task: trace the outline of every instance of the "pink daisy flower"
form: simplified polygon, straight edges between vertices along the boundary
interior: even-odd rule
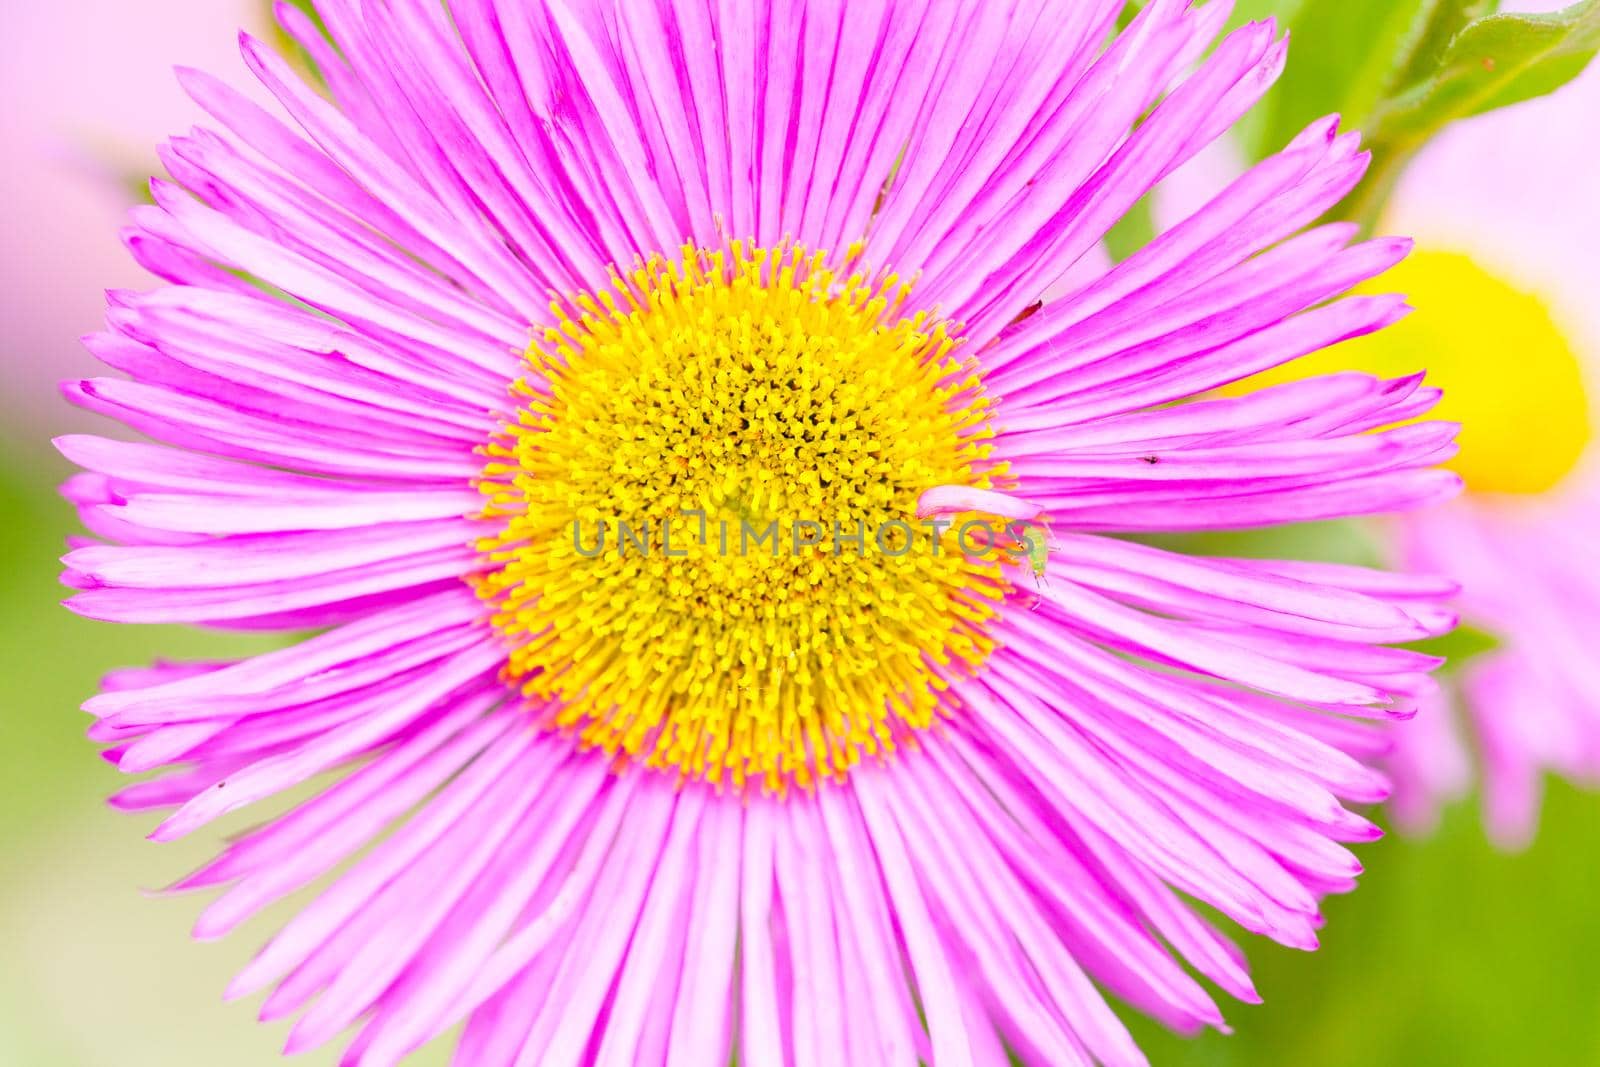
[[[1489,837],[1508,849],[1525,845],[1536,831],[1545,775],[1556,774],[1582,785],[1600,786],[1600,677],[1592,668],[1585,638],[1600,625],[1600,567],[1591,540],[1600,523],[1600,457],[1593,445],[1600,328],[1592,289],[1600,269],[1600,210],[1589,186],[1587,147],[1566,132],[1584,127],[1600,105],[1600,68],[1592,68],[1552,95],[1452,126],[1417,158],[1388,206],[1385,224],[1416,236],[1419,248],[1380,285],[1404,291],[1418,312],[1398,327],[1334,347],[1261,377],[1253,385],[1353,369],[1392,376],[1426,370],[1447,394],[1439,413],[1462,423],[1461,454],[1451,465],[1464,477],[1466,492],[1446,506],[1411,513],[1378,530],[1395,564],[1418,572],[1453,574],[1463,585],[1459,608],[1493,647],[1464,660],[1443,687],[1423,697],[1417,717],[1399,725],[1377,757],[1395,781],[1390,807],[1397,825],[1415,834],[1432,830],[1446,804],[1464,798],[1481,778],[1483,818]],[[1176,222],[1244,168],[1224,138],[1182,170],[1160,190],[1161,214]],[[1505,10],[1547,11],[1566,5],[1546,0],[1519,0]]]
[[[1340,295],[1401,259],[1406,241],[1356,243],[1345,225],[1299,232],[1355,186],[1367,161],[1325,120],[1114,270],[1094,258],[1103,232],[1157,182],[1228,128],[1274,80],[1285,51],[1270,23],[1218,37],[1228,6],[1154,0],[1118,35],[1119,3],[731,3],[339,2],[320,4],[333,44],[289,7],[278,14],[326,72],[331,102],[248,36],[244,55],[290,123],[194,71],[183,80],[220,126],[171,141],[154,206],[135,211],[126,242],[164,286],[110,297],[109,328],[88,343],[120,376],[71,384],[70,397],[157,442],[60,441],[84,471],[66,487],[96,538],[67,556],[73,610],[108,621],[316,631],[292,646],[239,663],[166,665],[116,675],[87,706],[120,769],[164,772],[117,795],[122,808],[171,810],[152,836],[170,841],[274,796],[301,797],[176,887],[223,889],[196,928],[214,938],[303,887],[321,890],[238,977],[230,996],[267,991],[263,1017],[297,1016],[288,1048],[311,1049],[357,1027],[346,1062],[383,1065],[458,1027],[460,1064],[958,1064],[1144,1062],[1101,990],[1185,1032],[1223,1022],[1191,968],[1237,999],[1255,1000],[1242,956],[1185,898],[1287,946],[1314,947],[1320,895],[1350,888],[1360,866],[1345,846],[1377,835],[1347,804],[1381,800],[1386,781],[1346,753],[1368,723],[1410,714],[1436,661],[1392,646],[1447,630],[1444,582],[1345,567],[1185,557],[1105,535],[1272,524],[1414,507],[1453,493],[1451,426],[1415,422],[1438,398],[1417,379],[1343,374],[1231,398],[1184,400],[1399,319],[1399,297]]]
[[[1600,214],[1584,174],[1590,159],[1564,132],[1585,127],[1600,106],[1600,69],[1592,69],[1554,96],[1464,124],[1422,157],[1393,202],[1390,219],[1417,229],[1427,251],[1416,270],[1417,322],[1356,366],[1421,365],[1419,347],[1435,353],[1428,363],[1468,427],[1459,464],[1469,491],[1448,507],[1411,517],[1396,528],[1400,558],[1417,569],[1444,567],[1462,580],[1462,613],[1497,640],[1499,646],[1468,663],[1433,707],[1395,734],[1396,810],[1407,827],[1430,827],[1443,803],[1466,792],[1481,769],[1484,823],[1493,840],[1511,848],[1528,842],[1537,827],[1543,779],[1549,772],[1592,787],[1600,785],[1600,675],[1594,668],[1586,637],[1600,627],[1600,564],[1593,537],[1600,524],[1600,457],[1594,446],[1596,376],[1600,371],[1600,319],[1594,306]]]

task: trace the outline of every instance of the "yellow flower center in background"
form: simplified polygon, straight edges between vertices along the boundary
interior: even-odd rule
[[[1542,300],[1510,285],[1462,254],[1420,251],[1364,288],[1372,292],[1403,292],[1417,311],[1394,327],[1324,350],[1267,376],[1268,381],[1355,369],[1391,378],[1427,369],[1429,384],[1443,388],[1443,399],[1429,417],[1461,422],[1460,454],[1451,465],[1474,492],[1532,494],[1552,489],[1576,466],[1591,438],[1590,410],[1579,359]]]
[[[929,664],[976,667],[992,647],[984,631],[1006,589],[995,557],[964,552],[914,515],[919,495],[938,484],[988,486],[988,403],[973,369],[954,360],[948,326],[924,313],[903,313],[911,287],[895,278],[834,273],[823,256],[792,247],[749,249],[736,243],[728,251],[687,249],[679,260],[653,259],[604,291],[552,306],[558,323],[529,349],[529,375],[516,386],[520,416],[491,447],[482,487],[503,530],[482,545],[492,569],[480,582],[498,629],[512,640],[507,673],[528,696],[554,702],[553,727],[574,730],[583,744],[711,782],[760,782],[770,790],[842,775],[864,756],[883,756],[940,714],[943,683]]]

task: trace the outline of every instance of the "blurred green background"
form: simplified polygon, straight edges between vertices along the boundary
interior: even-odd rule
[[[0,470],[0,672],[6,687],[0,742],[0,1064],[24,1067],[125,1067],[275,1063],[285,1025],[256,1026],[253,1003],[222,1005],[225,980],[268,935],[281,913],[265,916],[222,944],[200,945],[186,937],[199,903],[144,894],[183,875],[215,849],[215,836],[163,847],[142,840],[155,818],[120,816],[102,803],[121,780],[82,736],[88,720],[77,708],[106,669],[156,658],[225,656],[260,649],[267,639],[95,624],[58,607],[57,561],[75,521],[53,489],[65,472],[46,444],[49,434],[82,424],[56,402],[47,382],[85,368],[74,338],[94,326],[99,285],[129,283],[130,271],[115,255],[115,210],[78,163],[39,149],[42,127],[84,129],[83,115],[105,115],[175,61],[204,62],[169,31],[201,10],[211,53],[232,45],[224,26],[258,19],[258,5],[168,0],[150,6],[76,0],[58,5],[18,5],[23,25],[6,44],[7,141],[20,148],[7,172],[32,159],[39,170],[6,191],[6,329],[0,359],[7,381]],[[1155,1065],[1203,1067],[1477,1067],[1531,1064],[1600,1065],[1600,912],[1595,889],[1600,843],[1600,798],[1553,784],[1540,834],[1528,852],[1509,856],[1492,851],[1479,828],[1474,798],[1451,808],[1438,835],[1423,843],[1393,837],[1359,850],[1368,870],[1359,893],[1330,901],[1323,950],[1305,955],[1246,939],[1266,1006],[1224,1006],[1236,1033],[1184,1040],[1129,1018]],[[1317,56],[1292,86],[1293,101],[1275,104],[1257,123],[1299,122],[1301,110],[1344,93],[1329,65],[1359,68],[1370,58],[1337,34],[1377,24],[1407,5],[1361,0],[1333,30],[1310,23],[1296,39],[1295,57]],[[97,160],[146,160],[154,137],[130,121],[98,140]],[[138,113],[160,131],[186,122],[167,86]],[[77,55],[56,91],[38,82],[51,73],[27,59],[38,52]],[[36,103],[26,123],[9,103],[26,91]],[[47,105],[57,99],[73,102],[72,115]],[[298,1061],[331,1065],[333,1052]],[[124,47],[140,31],[149,49]],[[235,59],[219,63],[238,82]]]

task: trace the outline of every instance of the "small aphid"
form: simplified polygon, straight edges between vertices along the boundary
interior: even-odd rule
[[[1030,526],[1024,536],[1027,557],[1037,585],[1043,585],[1049,557],[1050,546],[1047,534],[1038,528]]]

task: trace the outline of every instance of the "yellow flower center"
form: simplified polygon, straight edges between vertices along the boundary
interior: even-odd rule
[[[1421,250],[1366,287],[1370,290],[1404,292],[1417,311],[1396,326],[1325,350],[1271,375],[1278,380],[1357,368],[1391,378],[1426,368],[1429,383],[1443,389],[1443,400],[1429,417],[1461,422],[1460,454],[1451,465],[1475,493],[1534,494],[1554,488],[1577,464],[1592,436],[1590,409],[1578,356],[1541,299],[1512,286],[1461,254]]]
[[[725,250],[686,249],[678,260],[654,258],[599,292],[552,305],[556,324],[530,347],[517,420],[491,446],[482,485],[501,531],[482,543],[490,565],[480,590],[494,605],[493,623],[511,642],[507,674],[528,695],[553,704],[550,726],[575,732],[583,745],[715,783],[759,782],[774,791],[844,774],[864,756],[885,756],[944,711],[942,667],[975,668],[992,648],[985,630],[1006,590],[997,557],[915,518],[919,495],[938,484],[985,486],[1001,472],[988,461],[988,402],[973,368],[954,360],[951,327],[924,312],[906,313],[910,284],[854,270],[854,249],[837,273],[822,255],[791,246],[749,249],[736,242]]]

